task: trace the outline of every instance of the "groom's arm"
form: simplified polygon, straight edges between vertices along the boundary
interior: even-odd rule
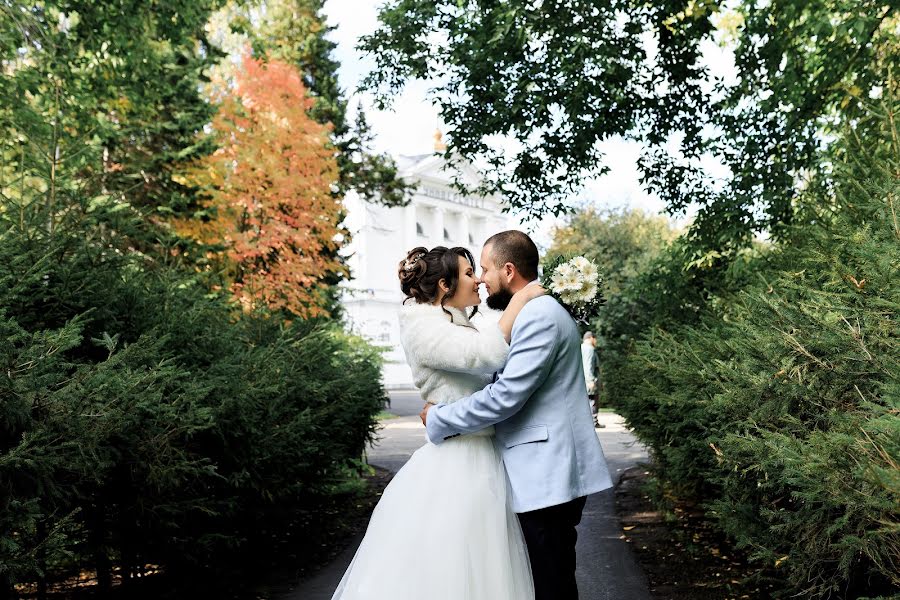
[[[458,434],[475,432],[507,419],[519,411],[536,390],[544,383],[550,370],[557,350],[558,328],[553,319],[540,316],[530,319],[523,319],[520,314],[521,326],[518,321],[513,331],[507,363],[496,382],[487,385],[484,389],[450,404],[440,404],[432,407],[427,411],[426,430],[428,438],[435,445]]]

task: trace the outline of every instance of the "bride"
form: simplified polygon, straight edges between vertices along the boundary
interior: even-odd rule
[[[535,594],[524,538],[517,517],[507,504],[507,476],[493,442],[493,427],[476,433],[460,436],[438,445],[425,443],[393,478],[375,509],[364,538],[334,594],[332,600],[532,600]],[[525,303],[544,292],[540,286],[529,286],[516,293],[498,323],[476,327],[469,321],[480,303],[474,258],[467,249],[437,247],[430,250],[420,247],[410,251],[398,270],[402,290],[407,297],[399,317],[401,342],[423,400],[431,404],[451,402],[481,389],[505,363],[513,322]]]

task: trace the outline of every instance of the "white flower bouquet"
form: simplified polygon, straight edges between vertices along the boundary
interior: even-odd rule
[[[605,301],[601,289],[602,278],[596,265],[584,256],[579,256],[569,259],[560,256],[544,269],[541,281],[542,286],[563,305],[576,321],[583,325],[587,325]]]

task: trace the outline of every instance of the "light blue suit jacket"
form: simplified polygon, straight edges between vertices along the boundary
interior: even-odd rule
[[[547,295],[529,301],[518,315],[512,330],[510,350],[507,362],[494,381],[482,390],[452,403],[435,405],[428,412],[426,429],[429,440],[436,444],[461,434],[475,432],[495,424],[495,440],[503,459],[510,485],[512,509],[520,513],[556,505],[609,488],[612,484],[602,449],[595,431],[584,379],[580,348],[581,342],[575,322],[556,300]]]

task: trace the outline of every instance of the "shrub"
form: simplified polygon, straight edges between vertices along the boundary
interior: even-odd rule
[[[703,499],[721,528],[757,559],[781,567],[794,588],[810,597],[857,597],[900,592],[900,352],[897,320],[900,313],[900,205],[900,157],[895,153],[889,160],[867,162],[864,172],[848,166],[841,172],[833,196],[818,203],[816,218],[795,228],[789,242],[776,246],[756,266],[756,281],[739,292],[701,310],[697,323],[657,329],[638,342],[622,368],[629,388],[619,388],[619,407],[638,435],[653,450],[658,475],[678,492]]]
[[[0,213],[0,535],[0,596],[14,584],[96,567],[101,585],[109,585],[112,568],[121,567],[126,576],[148,561],[173,569],[184,565],[214,567],[229,553],[252,542],[260,527],[276,530],[292,506],[312,509],[350,474],[370,436],[384,399],[376,350],[330,321],[298,321],[288,324],[269,314],[237,315],[232,306],[182,271],[123,248],[92,225],[96,220],[74,207],[51,235],[42,230],[40,213],[24,226]]]

